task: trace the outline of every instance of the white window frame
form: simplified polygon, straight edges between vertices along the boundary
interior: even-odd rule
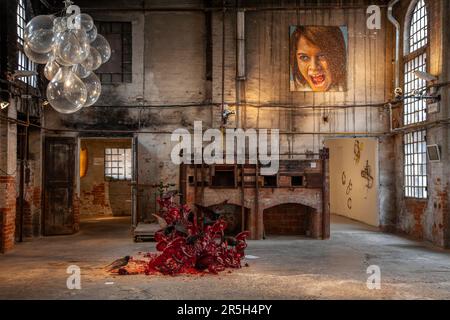
[[[132,148],[105,148],[105,163],[104,170],[105,180],[112,181],[127,181],[132,180],[133,173],[132,162]]]
[[[17,23],[17,45],[18,49],[17,58],[17,70],[22,71],[37,71],[37,64],[33,62],[25,55],[23,47],[24,45],[24,32],[26,24],[27,13],[27,9],[26,0],[18,0],[17,5],[16,17]],[[21,81],[37,89],[37,77],[38,76],[34,75],[29,77],[20,78],[20,82]]]
[[[427,186],[428,182],[427,175],[427,155],[426,134],[426,130],[420,130],[407,133],[404,134],[404,139],[403,143],[404,149],[404,183],[405,197],[412,198],[425,199],[428,197]]]
[[[404,93],[406,97],[413,95],[415,90],[421,91],[426,88],[426,81],[417,78],[413,73],[415,70],[427,72],[428,68],[427,60],[428,56],[429,30],[429,19],[427,5],[427,1],[423,0],[412,0],[408,9],[405,22],[404,43]],[[428,184],[427,169],[426,138],[427,133],[425,129],[404,133],[403,140],[404,172],[404,196],[408,198],[427,199],[428,195],[427,188]],[[417,99],[412,97],[404,99],[403,118],[403,123],[407,126],[425,122],[427,120],[426,99]]]

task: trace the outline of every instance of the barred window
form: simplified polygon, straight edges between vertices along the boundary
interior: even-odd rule
[[[132,29],[131,22],[105,22],[97,21],[96,24],[98,28],[98,32],[106,38],[110,44],[112,53],[110,60],[99,68],[96,72],[102,83],[132,83]]]
[[[426,45],[428,37],[428,20],[426,6],[424,0],[419,0],[416,5],[412,14],[409,31],[409,41],[410,53]]]
[[[425,80],[420,79],[414,75],[415,71],[427,72],[428,21],[426,4],[424,0],[413,0],[408,11],[408,16],[406,17],[405,36],[404,92],[406,97],[404,101],[403,117],[405,126],[427,121],[427,107],[426,100],[414,96],[425,93],[427,84]],[[427,169],[426,146],[426,132],[424,129],[404,134],[404,191],[405,197],[420,198],[427,198]]]
[[[427,198],[427,175],[426,142],[426,131],[424,130],[404,134],[404,146],[405,164],[404,168],[405,184],[405,197],[423,198]]]
[[[110,180],[132,180],[132,149],[112,148],[105,148],[105,179]]]
[[[418,71],[427,72],[427,54],[426,52],[428,40],[428,25],[427,12],[424,0],[414,0],[410,6],[414,6],[412,11],[406,19],[407,22],[405,36],[407,40],[406,44],[406,51],[404,71],[404,90],[406,98],[404,102],[404,124],[408,125],[424,121],[426,121],[426,101],[423,99],[418,99],[413,96],[417,93],[422,93],[426,88],[426,81],[418,78],[414,75],[414,71]]]
[[[26,24],[26,12],[25,5],[23,0],[19,0],[18,2],[17,11],[17,40],[20,45],[23,46],[24,42],[24,31]]]
[[[413,71],[421,71],[426,72],[427,67],[426,60],[426,53],[424,53],[406,62],[405,67],[405,92],[406,96],[411,96],[417,91],[423,91],[426,87],[426,81],[415,76]],[[405,99],[404,104],[404,124],[407,125],[425,121],[426,119],[426,100],[422,99],[418,99],[414,97],[410,97]]]
[[[17,43],[18,47],[17,66],[18,71],[37,71],[37,64],[28,59],[24,52],[23,45],[24,47],[24,32],[26,24],[26,16],[27,12],[24,0],[19,0],[17,7]],[[34,75],[29,77],[20,78],[20,80],[33,87],[37,87],[37,77],[38,76]]]

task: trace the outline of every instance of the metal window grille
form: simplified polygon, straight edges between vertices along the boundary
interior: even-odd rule
[[[24,0],[19,0],[17,7],[17,36],[18,48],[17,65],[17,69],[21,71],[37,71],[37,65],[33,62],[25,55],[23,50],[24,40],[24,35],[26,23],[26,9],[25,5]],[[34,76],[22,78],[20,80],[33,87],[37,88],[37,76]]]
[[[426,6],[424,0],[419,0],[416,5],[412,14],[411,20],[409,28],[409,45],[410,49],[409,52],[413,52],[427,44],[428,36],[428,22],[427,11]]]
[[[26,24],[26,12],[25,5],[23,0],[19,0],[18,2],[17,11],[17,40],[20,45],[23,46],[24,42],[24,31]]]
[[[410,96],[417,92],[422,92],[426,87],[426,81],[417,78],[412,72],[419,71],[427,72],[427,58],[426,49],[428,41],[428,22],[426,6],[424,0],[418,0],[415,5],[413,12],[409,18],[407,52],[409,53],[405,58],[404,83],[404,87],[405,96]],[[422,99],[417,99],[413,97],[405,99],[404,104],[404,124],[407,125],[425,121],[427,117],[426,112],[426,101]]]
[[[414,75],[414,71],[421,71],[426,72],[427,66],[427,58],[426,53],[424,53],[406,62],[405,67],[405,73],[404,77],[405,87],[405,96],[409,96],[413,95],[417,91],[422,92],[426,87],[426,81],[418,78]],[[425,121],[427,116],[426,111],[426,100],[411,97],[404,100],[404,124],[407,125]]]
[[[426,5],[424,0],[418,0],[409,19],[407,45],[407,50],[408,54],[405,58],[404,83],[404,92],[406,97],[411,97],[404,100],[404,125],[408,125],[422,122],[427,120],[427,110],[426,100],[422,99],[418,99],[413,96],[417,93],[423,93],[426,88],[426,81],[418,78],[414,75],[414,71],[418,71],[427,72],[428,21]],[[404,193],[405,197],[418,198],[427,198],[427,169],[426,146],[426,130],[420,130],[413,132],[404,134]]]
[[[112,148],[105,148],[105,178],[109,180],[132,180],[132,149]]]
[[[405,196],[415,198],[427,198],[427,169],[426,146],[426,130],[421,130],[413,132],[404,135],[404,176]]]
[[[96,73],[99,77],[102,83],[132,83],[132,31],[131,22],[96,22],[99,31],[109,42],[111,47],[112,53],[111,59],[97,70]]]

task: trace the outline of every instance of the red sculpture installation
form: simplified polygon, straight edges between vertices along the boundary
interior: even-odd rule
[[[115,270],[120,274],[134,274],[138,273],[171,275],[209,272],[215,274],[228,268],[241,268],[241,259],[245,256],[244,251],[247,246],[246,239],[249,235],[249,231],[244,231],[233,237],[225,237],[226,222],[218,215],[204,207],[197,206],[200,216],[199,218],[187,205],[177,205],[173,200],[175,193],[171,192],[157,199],[161,209],[159,217],[155,215],[158,219],[162,228],[155,235],[157,252],[144,254],[145,259],[139,260],[130,258],[125,266],[121,266]]]

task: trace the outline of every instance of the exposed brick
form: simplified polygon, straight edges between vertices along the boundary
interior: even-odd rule
[[[0,234],[1,239],[0,242],[0,251],[3,253],[13,248],[14,244],[15,229],[16,209],[16,181],[14,176],[0,176],[0,188],[6,191],[2,195],[2,205],[0,208],[0,217],[2,221],[1,223]]]

